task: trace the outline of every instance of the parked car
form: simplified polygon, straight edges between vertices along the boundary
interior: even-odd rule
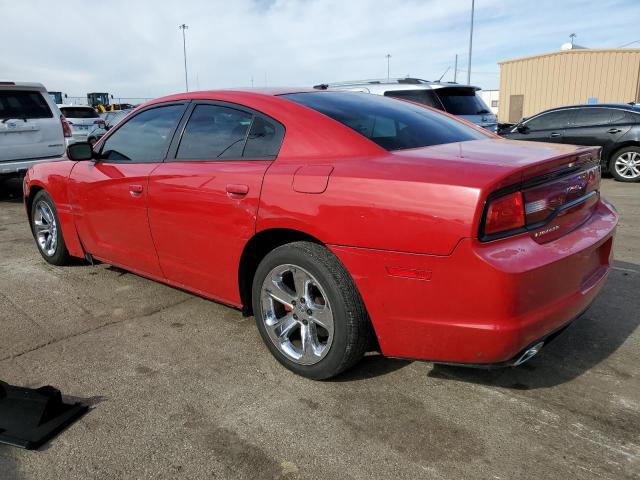
[[[94,129],[88,136],[87,139],[88,143],[95,144],[106,132],[117,124],[125,118],[133,109],[127,109],[125,110],[112,111],[101,113],[100,116],[104,122],[103,127]]]
[[[24,199],[37,246],[46,262],[62,266],[73,257],[97,259],[254,314],[261,337],[277,360],[298,374],[317,379],[332,377],[358,362],[375,336],[383,355],[478,366],[517,365],[529,359],[590,305],[607,278],[617,217],[615,209],[600,196],[599,148],[509,141],[470,126],[458,119],[413,103],[362,93],[276,89],[261,91],[216,91],[179,94],[149,102],[108,132],[93,148],[85,142],[68,147],[68,161],[34,166],[26,175]]]
[[[39,83],[12,82],[2,81],[0,85],[0,176],[23,174],[32,164],[61,157],[65,151],[65,137],[69,137],[71,133],[69,126],[58,108],[49,96],[45,87]]]
[[[506,138],[579,145],[594,145],[602,147],[602,165],[604,170],[609,172],[617,180],[625,182],[640,182],[640,105],[632,104],[600,104],[598,105],[580,105],[563,107],[547,110],[520,122],[500,134]]]
[[[367,80],[316,85],[315,89],[321,89],[362,92],[386,96],[419,103],[459,116],[493,132],[497,132],[497,118],[478,94],[479,87],[448,82],[431,81],[408,77],[404,78],[385,80]]]
[[[106,133],[105,127],[105,122],[92,107],[88,106],[74,105],[61,105],[60,110],[67,120],[71,128],[73,138],[78,142],[86,142],[92,133],[95,137],[102,130],[102,134]]]

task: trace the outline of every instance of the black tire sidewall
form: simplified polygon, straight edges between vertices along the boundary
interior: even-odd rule
[[[615,168],[615,163],[617,158],[621,155],[627,152],[633,152],[640,153],[640,147],[625,147],[615,152],[611,157],[609,162],[609,166],[608,170],[615,180],[622,182],[629,183],[633,183],[640,182],[640,176],[633,179],[626,178],[619,175]]]
[[[296,373],[305,377],[315,379],[325,379],[333,376],[342,371],[349,343],[350,327],[347,320],[354,312],[350,312],[344,297],[345,293],[338,288],[336,279],[328,267],[321,262],[312,259],[302,250],[290,245],[285,245],[275,249],[266,256],[256,270],[253,283],[253,311],[258,329],[263,340],[271,352],[281,364]],[[324,358],[314,365],[300,365],[287,358],[273,343],[266,330],[262,314],[261,295],[262,284],[269,272],[274,268],[284,264],[292,264],[303,268],[313,275],[321,284],[328,298],[332,310],[334,322],[334,333],[330,350]]]
[[[41,190],[34,196],[31,211],[31,228],[38,250],[43,258],[49,263],[56,265],[64,265],[68,263],[69,256],[63,236],[60,222],[56,206],[47,191]],[[54,216],[56,224],[56,250],[53,256],[47,256],[40,247],[37,241],[37,236],[35,228],[35,224],[36,206],[39,202],[44,202],[48,204]]]

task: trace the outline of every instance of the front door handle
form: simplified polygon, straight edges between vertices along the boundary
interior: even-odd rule
[[[609,132],[607,133],[613,134],[621,132],[621,130],[616,128],[612,128],[606,131]]]
[[[557,137],[561,136],[561,133],[556,132],[552,132],[550,135],[550,137]]]
[[[133,185],[129,185],[129,191],[131,195],[135,197],[140,195],[143,191],[143,186],[140,184],[131,184]]]
[[[226,187],[226,192],[231,195],[242,196],[247,195],[249,191],[249,186],[245,184],[227,184]]]

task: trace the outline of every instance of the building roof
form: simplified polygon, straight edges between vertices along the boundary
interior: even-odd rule
[[[499,65],[533,59],[561,55],[584,55],[594,53],[635,53],[640,55],[640,48],[613,48],[611,49],[576,49],[556,51],[535,55],[520,57],[506,60],[498,62]]]

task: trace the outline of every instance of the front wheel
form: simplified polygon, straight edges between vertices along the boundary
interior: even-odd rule
[[[370,323],[361,298],[349,273],[335,255],[323,246],[309,242],[294,242],[274,249],[261,262],[254,277],[253,286],[253,308],[258,328],[263,340],[276,359],[286,367],[299,375],[318,380],[330,378],[349,368],[362,358],[366,350],[371,333]]]
[[[55,205],[52,199],[46,191],[42,190],[35,195],[32,203],[31,212],[31,225],[34,236],[40,252],[42,256],[48,263],[59,266],[69,264],[70,258],[62,233]]]
[[[610,172],[616,180],[624,182],[636,182],[640,181],[640,147],[627,147],[619,150],[612,155],[609,165],[609,170]]]

